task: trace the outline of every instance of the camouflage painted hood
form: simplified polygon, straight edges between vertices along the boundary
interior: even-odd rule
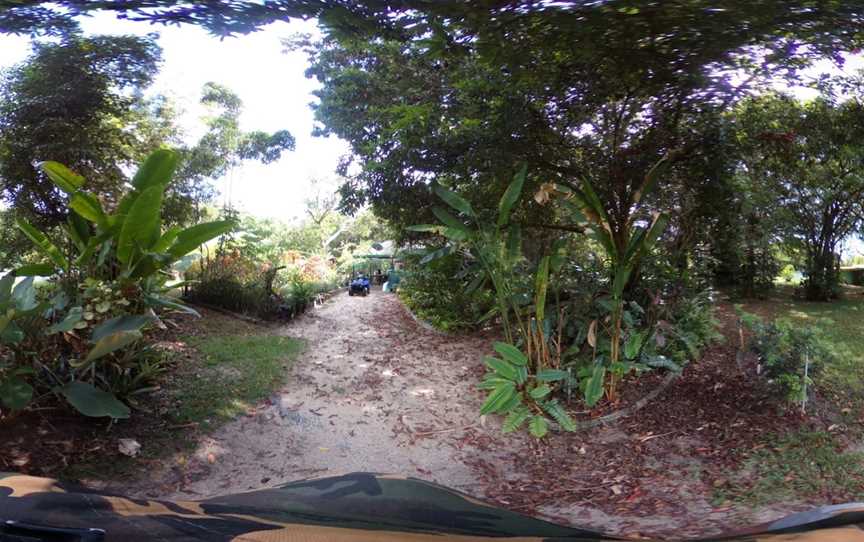
[[[426,541],[450,540],[468,542],[503,538],[524,541],[585,541],[622,540],[614,536],[554,524],[491,506],[442,486],[410,478],[362,473],[301,481],[276,488],[198,501],[164,501],[131,499],[72,488],[48,479],[0,473],[0,542],[63,541],[164,541],[168,542],[217,541],[307,542]],[[710,540],[828,542],[864,542],[864,504],[834,506],[792,516],[750,531]],[[73,530],[54,533],[51,528]]]

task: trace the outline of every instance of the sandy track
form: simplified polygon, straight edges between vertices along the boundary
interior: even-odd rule
[[[481,427],[476,416],[482,398],[475,388],[481,370],[480,357],[488,350],[492,339],[481,337],[460,337],[458,341],[424,329],[412,320],[395,296],[376,291],[367,297],[350,297],[343,293],[283,328],[280,333],[306,340],[306,350],[291,367],[283,390],[254,413],[226,425],[204,441],[196,453],[198,465],[189,468],[187,481],[173,497],[205,497],[277,485],[298,479],[357,471],[396,473],[430,480],[475,494],[476,477],[462,459],[480,451],[472,442],[482,446],[497,429]]]

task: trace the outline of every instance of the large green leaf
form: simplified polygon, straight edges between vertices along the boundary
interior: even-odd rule
[[[82,364],[86,364],[126,347],[141,339],[144,335],[139,331],[119,331],[103,337],[98,341],[95,344],[84,360]]]
[[[526,365],[529,359],[519,349],[512,345],[502,342],[496,342],[493,347],[495,351],[499,353],[507,361],[515,365],[522,366]]]
[[[91,235],[90,227],[88,222],[76,213],[69,213],[67,221],[67,231],[80,252],[85,250]]]
[[[566,431],[575,431],[577,427],[575,422],[562,406],[555,400],[543,402],[541,407]]]
[[[442,235],[451,240],[459,242],[466,240],[469,236],[469,231],[465,228],[460,229],[448,227],[444,227],[441,231]]]
[[[14,410],[20,410],[26,407],[30,403],[34,390],[26,381],[17,376],[13,376],[0,383],[0,402],[7,408]]]
[[[449,205],[460,212],[468,216],[474,216],[474,212],[469,202],[456,193],[437,184],[434,188],[435,193],[444,201]]]
[[[547,384],[541,384],[535,388],[530,391],[529,394],[533,399],[538,400],[543,398],[550,394],[552,390]]]
[[[112,318],[104,322],[95,328],[92,333],[91,341],[96,343],[108,336],[118,332],[135,331],[139,331],[147,325],[155,320],[153,316],[145,314],[146,315],[125,315]]]
[[[449,227],[455,229],[468,233],[469,230],[463,222],[454,216],[447,210],[436,205],[432,210],[434,215],[444,224]]]
[[[453,247],[449,245],[430,252],[425,255],[419,262],[420,265],[424,265],[434,260],[442,258],[452,253]]]
[[[73,172],[62,164],[52,161],[47,161],[37,164],[40,168],[51,180],[54,184],[64,192],[70,195],[74,194],[79,189],[83,186],[85,181],[83,177]]]
[[[15,276],[21,277],[32,276],[50,276],[56,274],[56,269],[54,265],[45,263],[47,264],[33,264],[21,266],[15,269],[14,272]]]
[[[527,168],[527,163],[517,173],[500,200],[499,205],[498,225],[502,226],[508,223],[510,218],[511,212],[514,205],[518,200],[521,194],[526,176]]]
[[[503,423],[502,432],[509,433],[518,430],[532,415],[530,410],[525,405],[520,408],[515,409],[508,414]]]
[[[5,304],[11,297],[12,290],[14,285],[15,285],[16,277],[14,273],[6,273],[0,280],[0,305]]]
[[[156,185],[146,189],[136,198],[127,215],[121,228],[117,249],[117,259],[124,263],[128,263],[136,251],[147,251],[158,241],[161,233],[161,210],[163,191],[163,185]]]
[[[19,229],[36,245],[39,250],[48,256],[55,265],[67,272],[69,268],[69,262],[56,246],[40,231],[22,219],[17,219],[16,223]]]
[[[46,329],[46,334],[64,333],[72,330],[76,324],[82,320],[83,316],[83,311],[81,307],[72,307],[63,320],[50,326]]]
[[[166,230],[155,244],[151,247],[151,251],[158,254],[166,251],[174,242],[179,234],[182,230],[182,228],[177,226],[172,226]]]
[[[173,258],[177,259],[196,249],[205,243],[219,236],[232,230],[237,224],[233,221],[224,220],[204,223],[193,226],[178,233],[173,245],[169,248],[168,252]]]
[[[166,186],[171,180],[177,167],[178,159],[178,154],[172,150],[166,149],[160,149],[151,153],[135,174],[132,181],[133,186],[139,191],[143,191],[155,186]]]
[[[624,354],[626,359],[631,360],[635,359],[641,349],[645,336],[644,332],[640,332],[638,333],[632,333],[627,339],[624,346]]]
[[[500,385],[490,392],[487,398],[481,407],[480,414],[483,415],[496,412],[502,409],[502,407],[511,401],[516,394],[515,386],[511,383],[506,383]]]
[[[539,438],[543,438],[548,432],[549,426],[548,422],[544,417],[539,415],[536,415],[531,418],[529,425],[529,430],[532,436]]]
[[[536,380],[543,382],[551,382],[565,380],[569,377],[569,372],[557,369],[544,369],[537,372],[535,376]]]
[[[69,204],[70,208],[82,217],[102,227],[107,226],[107,218],[98,199],[95,195],[80,191],[71,196]]]
[[[28,311],[36,307],[38,304],[36,300],[36,293],[33,276],[29,276],[25,278],[14,287],[11,294],[11,298],[20,311]]]
[[[502,377],[511,380],[516,380],[517,376],[517,372],[516,367],[504,360],[503,360],[489,356],[485,356],[484,362],[489,368]]]
[[[76,381],[57,389],[75,409],[85,416],[94,417],[110,417],[116,419],[124,419],[129,417],[130,413],[129,407],[121,402],[113,395],[86,383]]]
[[[593,369],[591,375],[588,380],[585,390],[585,402],[587,406],[592,407],[603,397],[605,381],[606,369],[604,365],[596,364]]]

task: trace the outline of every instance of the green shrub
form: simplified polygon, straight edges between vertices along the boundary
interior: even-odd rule
[[[0,360],[0,404],[13,411],[26,407],[35,396],[60,396],[86,416],[127,418],[130,410],[114,395],[129,396],[147,388],[161,371],[161,365],[146,348],[146,328],[163,324],[155,311],[166,307],[177,310],[190,310],[169,297],[171,268],[197,247],[233,227],[225,221],[200,224],[186,229],[161,227],[162,201],[177,164],[177,154],[167,150],[153,152],[135,174],[130,192],[124,195],[112,213],[105,212],[98,197],[84,189],[85,179],[55,161],[39,164],[43,172],[68,198],[69,220],[60,230],[61,242],[56,244],[48,235],[22,220],[17,225],[46,259],[46,263],[22,266],[0,280]],[[46,286],[36,288],[34,276],[51,277]],[[16,283],[16,276],[25,278]]]
[[[788,401],[798,403],[805,399],[805,389],[813,384],[813,379],[824,365],[832,363],[834,355],[816,330],[782,321],[766,323],[754,315],[742,314],[742,322],[752,333],[749,347],[758,356],[762,370],[771,383]]]
[[[419,258],[410,258],[404,270],[400,271],[401,278],[397,292],[408,308],[421,319],[444,331],[451,332],[475,328],[491,307],[492,301],[488,292],[483,290],[467,291],[467,286],[464,279],[460,279],[460,258],[456,255],[450,255],[445,257],[436,259],[422,265],[418,263]]]

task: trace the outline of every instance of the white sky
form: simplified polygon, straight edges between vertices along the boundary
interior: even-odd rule
[[[297,21],[275,23],[256,33],[219,40],[196,26],[169,27],[122,21],[109,14],[100,14],[90,18],[81,18],[82,26],[87,34],[145,34],[156,31],[160,34],[159,44],[163,47],[163,66],[151,91],[169,95],[185,113],[180,122],[185,132],[192,137],[201,134],[203,109],[198,105],[203,85],[209,81],[220,83],[235,91],[245,104],[241,122],[242,129],[273,131],[287,128],[296,139],[296,151],[284,153],[282,159],[267,166],[250,161],[217,183],[223,202],[229,192],[233,203],[242,210],[258,216],[288,220],[303,214],[303,202],[310,190],[309,179],[332,179],[340,156],[348,151],[347,143],[336,138],[312,137],[313,114],[308,104],[315,99],[311,94],[318,83],[305,77],[306,57],[300,52],[284,54],[280,39],[298,32],[316,33],[314,21]],[[0,35],[0,67],[10,66],[24,59],[30,50],[27,38]]]

